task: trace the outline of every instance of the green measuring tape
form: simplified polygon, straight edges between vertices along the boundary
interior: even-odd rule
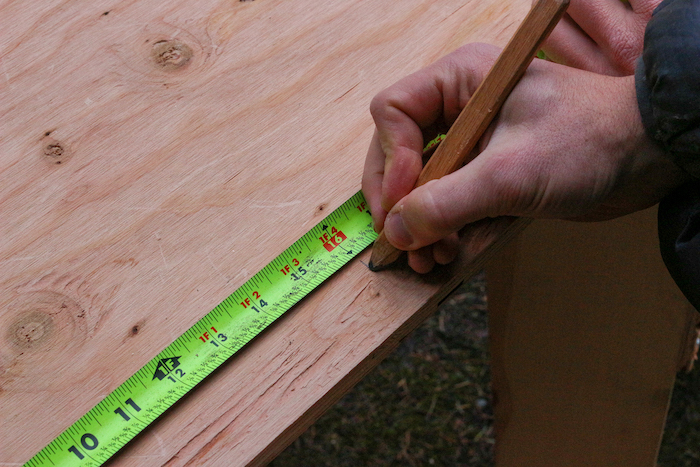
[[[363,193],[358,192],[256,274],[66,430],[25,464],[30,467],[49,466],[68,466],[95,467],[101,465],[218,367],[299,301],[373,242],[377,238]]]

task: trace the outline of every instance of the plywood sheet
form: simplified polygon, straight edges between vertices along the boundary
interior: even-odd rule
[[[475,40],[504,45],[528,9],[530,2],[387,0],[344,1],[164,1],[134,2],[51,0],[39,2],[4,2],[0,4],[0,416],[0,464],[23,463],[324,216],[358,190],[365,153],[373,130],[368,102],[379,90],[466,42]],[[402,270],[373,275],[363,264],[366,254],[338,274],[148,430],[116,458],[115,465],[240,465],[267,461],[390,350],[396,339],[413,329],[467,270],[460,266],[423,278]]]

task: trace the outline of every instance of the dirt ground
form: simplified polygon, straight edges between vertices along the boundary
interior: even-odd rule
[[[273,462],[272,467],[323,466],[492,466],[494,442],[488,343],[487,298],[484,274],[480,274],[453,293],[424,325],[403,341],[399,348]],[[678,376],[659,459],[659,467],[700,467],[700,370]]]

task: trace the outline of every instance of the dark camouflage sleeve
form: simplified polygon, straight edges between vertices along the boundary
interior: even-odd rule
[[[675,162],[692,175],[700,179],[700,0],[665,0],[656,9],[646,28],[643,54],[637,65],[636,74],[637,97],[643,123],[649,136],[674,157]]]
[[[700,0],[664,0],[655,11],[646,29],[643,55],[637,64],[636,81],[638,103],[644,126],[649,136],[672,156],[677,165],[694,177],[694,181],[681,187],[661,201],[659,208],[659,238],[662,257],[669,271],[679,287],[695,308],[700,310]]]

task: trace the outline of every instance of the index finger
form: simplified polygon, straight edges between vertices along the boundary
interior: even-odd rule
[[[371,157],[377,160],[383,155],[384,161],[381,196],[381,208],[388,212],[396,202],[411,191],[414,186],[422,168],[422,157],[423,139],[422,128],[430,125],[442,114],[442,96],[432,76],[422,70],[405,78],[378,94],[371,103],[370,110],[376,125],[377,144],[373,144],[368,155],[368,164]],[[380,151],[381,155],[373,152]]]
[[[382,183],[384,176],[385,157],[380,145],[377,131],[375,130],[368,152],[365,162],[362,183],[362,190],[371,212],[375,231],[381,232],[387,213],[382,207],[381,203],[382,191]]]
[[[428,67],[408,76],[380,93],[373,99],[370,109],[376,125],[376,131],[368,152],[363,182],[370,206],[374,206],[376,228],[381,228],[385,215],[396,203],[413,189],[422,168],[423,130],[441,121],[448,125],[454,121],[481,81],[498,54],[498,48],[484,44],[471,44],[457,50]]]

